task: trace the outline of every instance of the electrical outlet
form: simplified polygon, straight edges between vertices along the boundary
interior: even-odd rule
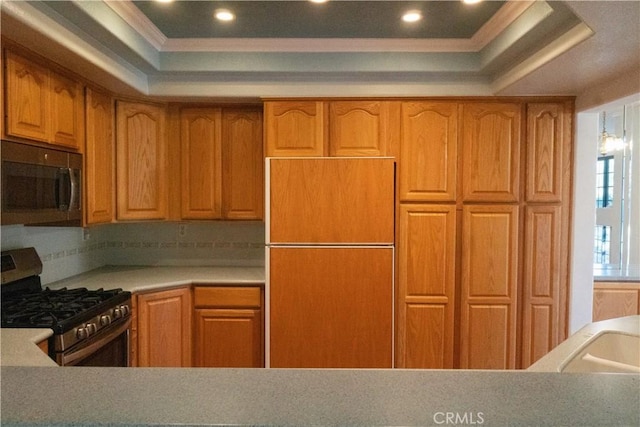
[[[83,228],[83,241],[87,241],[91,239],[91,234],[89,229],[87,228]]]
[[[179,235],[180,237],[184,237],[186,234],[187,229],[187,225],[185,224],[180,224],[179,227]]]

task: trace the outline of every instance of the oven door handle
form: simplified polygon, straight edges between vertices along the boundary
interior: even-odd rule
[[[119,325],[117,329],[111,331],[103,338],[81,349],[71,353],[62,355],[61,366],[67,366],[75,364],[75,363],[98,350],[105,345],[117,338],[124,332],[128,330],[131,324],[131,318],[129,317],[123,324]],[[127,344],[127,352],[129,347]],[[128,359],[128,353],[127,355],[127,361]]]

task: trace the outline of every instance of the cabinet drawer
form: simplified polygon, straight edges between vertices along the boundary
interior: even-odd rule
[[[255,307],[259,308],[261,305],[261,289],[258,287],[236,287],[219,286],[215,287],[194,287],[194,302],[196,308],[201,307]]]

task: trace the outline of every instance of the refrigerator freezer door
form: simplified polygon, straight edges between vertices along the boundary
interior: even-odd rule
[[[393,247],[275,247],[269,247],[270,264],[269,283],[270,315],[269,336],[270,366],[276,368],[391,368],[393,364]]]
[[[273,158],[268,160],[268,219],[267,244],[394,244],[394,205],[395,161],[391,158]]]

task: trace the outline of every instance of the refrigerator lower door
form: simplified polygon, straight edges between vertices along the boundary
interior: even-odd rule
[[[393,247],[269,247],[269,271],[268,290],[269,298],[269,365],[275,368],[391,368],[393,364]]]

